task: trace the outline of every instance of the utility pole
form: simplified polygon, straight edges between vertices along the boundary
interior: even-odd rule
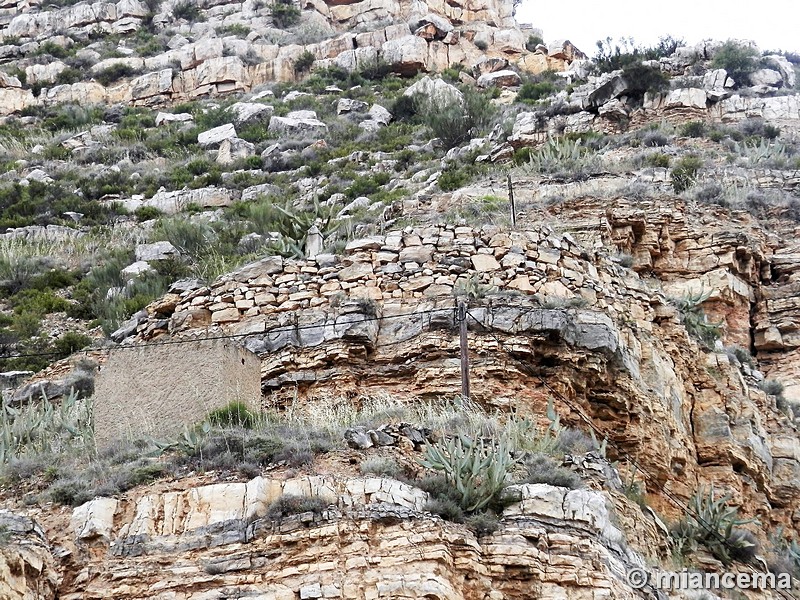
[[[460,340],[461,375],[462,389],[462,397],[468,401],[470,398],[469,366],[467,330],[467,308],[464,300],[459,300],[458,305],[458,313]]]
[[[507,176],[508,195],[510,203],[511,215],[512,227],[516,228],[516,212],[512,181],[510,172]]]

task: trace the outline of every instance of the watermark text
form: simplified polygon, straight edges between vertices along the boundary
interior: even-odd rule
[[[635,589],[642,589],[649,586],[661,590],[786,590],[792,589],[792,579],[789,573],[762,573],[758,572],[746,573],[707,573],[690,571],[686,569],[674,572],[655,570],[651,571],[645,568],[638,567],[627,570],[627,581]]]

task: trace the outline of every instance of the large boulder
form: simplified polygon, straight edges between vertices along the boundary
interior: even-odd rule
[[[237,134],[234,125],[230,123],[228,123],[198,134],[198,145],[204,149],[210,149],[219,148],[223,141],[228,139],[237,138]]]
[[[223,141],[220,145],[216,159],[217,164],[228,165],[240,160],[255,156],[255,145],[245,140],[238,138],[230,138]]]
[[[136,247],[135,252],[136,261],[159,261],[177,258],[180,256],[179,250],[172,244],[168,241],[160,241],[149,244],[141,244]]]
[[[603,75],[594,82],[594,88],[584,100],[584,108],[598,108],[609,101],[625,94],[631,90],[631,87],[621,71],[616,71]]]
[[[406,89],[404,96],[413,97],[426,103],[437,105],[447,105],[453,103],[463,104],[464,100],[463,95],[456,87],[446,82],[440,78],[434,78],[426,76],[421,79]]]
[[[779,72],[782,78],[783,82],[785,88],[794,88],[796,81],[796,73],[792,64],[783,55],[770,55],[762,58],[762,63],[766,65],[766,66]]]
[[[759,69],[750,74],[749,78],[752,85],[759,86],[780,87],[783,82],[782,74],[776,70],[766,69]]]
[[[665,108],[686,108],[705,109],[707,105],[707,94],[705,90],[698,88],[679,88],[670,92],[666,99]]]
[[[303,132],[314,133],[320,133],[327,130],[327,125],[323,122],[317,119],[316,114],[312,111],[295,111],[290,113],[285,117],[272,116],[270,120],[268,128],[270,132],[287,133],[299,133]]]
[[[268,123],[274,111],[274,107],[265,104],[248,102],[237,102],[230,107],[230,111],[233,116],[233,122],[235,126],[243,126],[261,122]]]
[[[477,83],[479,87],[488,87],[492,86],[497,87],[514,87],[519,86],[522,82],[520,77],[516,72],[509,70],[503,70],[499,71],[486,73],[478,78]]]
[[[413,75],[419,72],[428,70],[428,44],[423,38],[413,35],[409,35],[399,39],[387,41],[380,49],[380,54],[384,61],[390,65],[393,70],[403,75]]]

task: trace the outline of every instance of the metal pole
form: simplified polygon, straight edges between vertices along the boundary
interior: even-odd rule
[[[511,213],[512,227],[516,227],[516,213],[512,182],[511,176],[509,173],[507,176],[508,194],[510,203]]]
[[[458,304],[458,312],[460,339],[461,374],[462,388],[462,397],[468,401],[470,398],[469,365],[467,331],[467,314],[466,303],[461,299]]]

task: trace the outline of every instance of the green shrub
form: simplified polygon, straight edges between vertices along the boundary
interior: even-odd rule
[[[211,411],[208,416],[208,421],[213,425],[219,427],[239,427],[247,429],[252,429],[257,423],[258,419],[258,415],[250,410],[244,403],[238,402],[232,402],[224,407]]]
[[[445,498],[436,498],[428,501],[423,505],[423,510],[439,516],[445,520],[456,523],[464,523],[464,513],[459,504],[452,500]]]
[[[694,120],[686,123],[681,126],[680,132],[682,136],[687,137],[696,138],[703,137],[706,133],[706,122]]]
[[[419,108],[416,100],[414,96],[400,95],[395,99],[390,111],[396,120],[403,121],[411,120],[417,113]]]
[[[156,219],[163,215],[162,211],[152,206],[141,206],[134,211],[134,216],[136,217],[137,221],[141,222]]]
[[[454,191],[463,187],[469,183],[473,178],[467,169],[456,167],[450,167],[444,170],[439,177],[437,184],[442,191]]]
[[[639,97],[643,97],[645,93],[657,93],[665,90],[669,88],[669,81],[665,74],[661,71],[659,67],[644,65],[640,63],[635,63],[626,66],[623,70],[623,76],[629,87],[629,95]]]
[[[702,489],[695,493],[689,503],[690,513],[672,527],[673,540],[677,551],[683,555],[696,551],[699,545],[705,546],[714,556],[726,565],[730,565],[734,560],[753,555],[757,549],[754,539],[738,527],[749,523],[759,524],[755,519],[739,519],[738,509],[729,507],[727,503],[733,498],[729,494],[717,499],[712,486],[707,493]]]
[[[279,28],[284,29],[292,26],[298,23],[301,15],[300,11],[291,0],[275,0],[272,9],[272,17],[274,25]]]
[[[92,339],[86,335],[75,332],[67,332],[53,342],[53,348],[55,352],[57,352],[60,358],[66,357],[88,346],[92,343]]]
[[[232,23],[234,24],[220,26],[216,27],[216,34],[223,36],[231,36],[246,37],[251,32],[251,28],[240,23]]]
[[[349,187],[344,192],[349,198],[354,199],[360,196],[368,196],[376,192],[390,180],[390,175],[384,172],[380,172],[363,176],[357,177]]]
[[[71,67],[67,67],[57,74],[55,82],[61,85],[66,84],[70,84],[75,83],[82,80],[83,74],[79,69]]]
[[[358,74],[363,78],[370,81],[378,81],[382,80],[390,74],[391,70],[391,66],[386,61],[379,57],[378,58],[367,60],[362,63],[359,69]]]
[[[531,484],[542,483],[559,487],[563,487],[571,489],[577,489],[582,487],[583,483],[580,477],[572,471],[559,465],[556,461],[549,457],[540,454],[533,456],[526,461],[526,474],[520,483],[527,483]]]
[[[135,75],[138,72],[132,67],[124,63],[115,63],[103,69],[94,75],[95,79],[103,86],[107,86],[121,79]]]
[[[749,82],[749,77],[754,71],[758,69],[758,51],[754,48],[748,45],[741,44],[733,40],[727,40],[716,52],[711,64],[713,68],[723,68],[734,81],[736,87],[746,86]]]
[[[50,313],[66,311],[69,307],[69,303],[64,299],[55,295],[49,290],[27,289],[19,292],[9,299],[9,303],[13,307],[16,314],[31,313],[40,317]]]
[[[651,167],[658,168],[668,168],[670,164],[670,156],[660,152],[654,152],[646,156],[644,161],[646,165]]]
[[[680,193],[690,188],[695,183],[699,169],[703,167],[703,162],[701,158],[696,155],[691,154],[681,158],[672,169],[671,178],[673,188],[676,193]]]
[[[69,287],[77,283],[81,275],[79,272],[70,271],[61,269],[53,269],[32,278],[27,286],[31,288],[42,291],[53,289],[61,289]]]
[[[534,103],[557,92],[556,86],[549,82],[545,81],[535,83],[531,82],[527,82],[522,85],[517,95],[517,99],[523,102],[530,103]]]
[[[39,45],[37,52],[38,55],[48,55],[58,59],[65,59],[70,55],[70,51],[65,47],[50,41],[45,41]]]
[[[306,49],[294,62],[294,69],[296,73],[301,73],[310,70],[314,63],[316,59],[314,54]]]
[[[201,14],[197,5],[191,0],[185,0],[174,4],[172,11],[173,17],[176,19],[183,19],[191,23],[201,19]]]
[[[542,37],[538,35],[534,34],[530,34],[528,39],[526,43],[526,49],[530,52],[534,52],[537,46],[544,43],[544,41]]]
[[[318,497],[309,497],[284,494],[269,505],[266,515],[271,519],[280,519],[287,516],[309,512],[316,514],[320,514],[329,507],[327,502]]]
[[[422,113],[425,124],[432,130],[434,136],[440,139],[446,148],[450,149],[467,142],[472,138],[478,136],[491,122],[495,111],[493,106],[484,95],[470,88],[462,89],[464,101],[463,105],[457,101],[439,101],[429,100],[423,101]]]

